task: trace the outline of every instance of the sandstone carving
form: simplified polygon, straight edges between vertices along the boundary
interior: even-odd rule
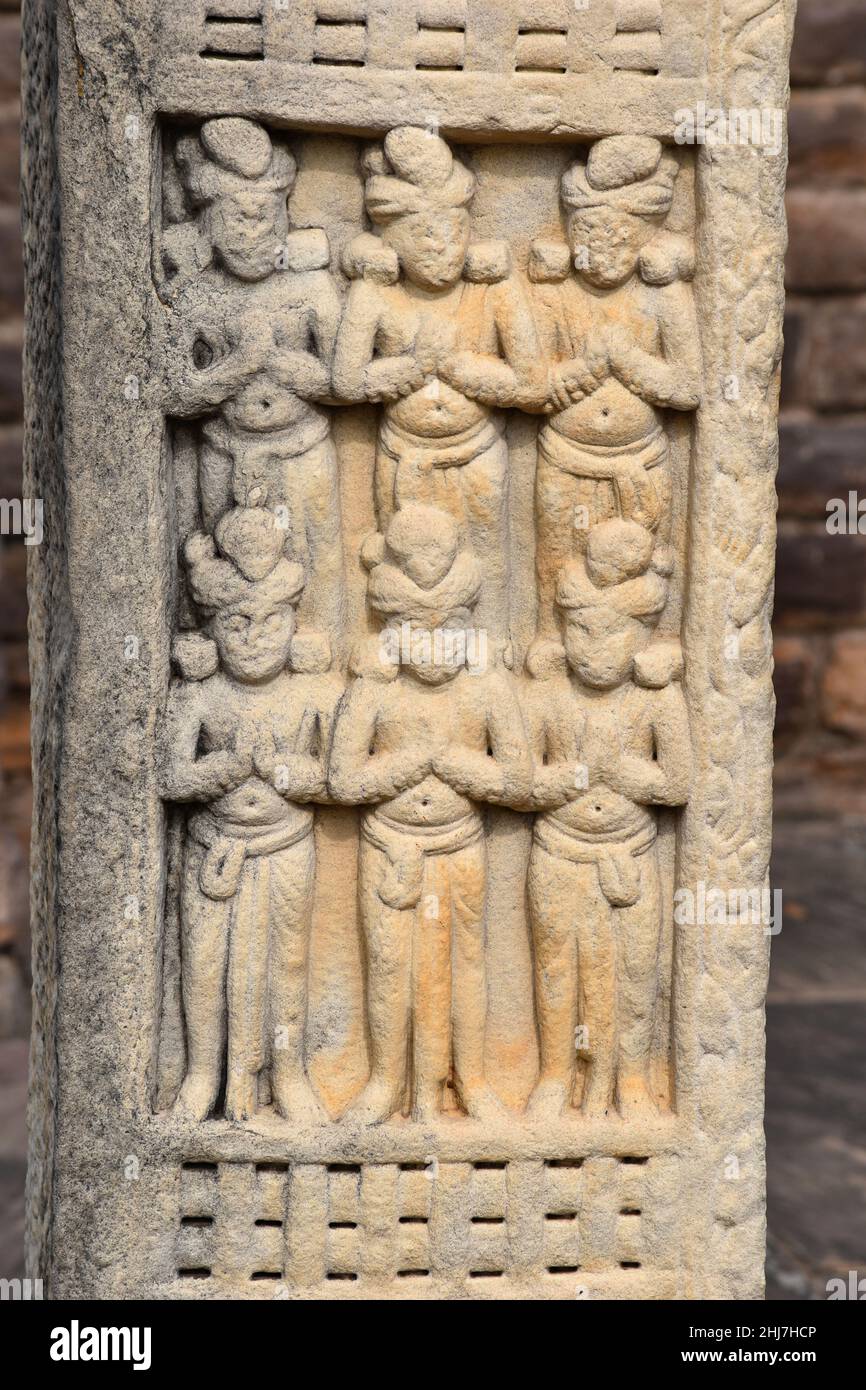
[[[188,824],[182,888],[182,973],[188,1071],[176,1105],[180,1113],[200,1122],[212,1112],[219,1092],[225,1057],[225,1115],[243,1121],[256,1113],[266,1070],[276,1111],[296,1121],[323,1116],[305,1075],[304,1050],[308,950],[315,869],[312,802],[325,794],[327,729],[315,680],[290,673],[296,609],[305,583],[302,567],[284,556],[285,537],[272,513],[263,508],[233,508],[218,521],[214,538],[196,533],[185,545],[192,591],[214,645],[213,672],[201,680],[182,680],[171,691],[166,733],[166,798],[195,807]]]
[[[576,1055],[583,1060],[582,1109],[587,1113],[607,1114],[615,1101],[624,1116],[653,1103],[650,1065],[658,982],[662,904],[657,855],[655,806],[682,806],[688,797],[691,754],[686,706],[679,683],[681,659],[677,644],[648,644],[667,597],[666,578],[654,568],[653,534],[634,521],[610,519],[589,532],[586,553],[561,571],[555,600],[564,617],[565,681],[544,683],[534,692],[536,773],[531,804],[542,813],[536,821],[528,887],[535,955],[535,980],[541,1048],[540,1075],[529,1113],[557,1115],[572,1104]]]
[[[26,241],[29,266],[28,493],[45,499],[48,544],[33,556],[36,1007],[29,1233],[31,1271],[56,1298],[637,1299],[761,1297],[764,1241],[762,1087],[768,934],[764,920],[709,924],[694,907],[708,889],[759,900],[769,880],[774,429],[781,348],[784,151],[737,143],[682,143],[698,107],[784,108],[793,0],[484,2],[480,0],[201,4],[196,0],[30,0],[26,14]]]
[[[534,323],[525,297],[513,275],[508,244],[470,245],[469,206],[476,188],[475,176],[454,157],[446,142],[431,132],[410,126],[397,129],[364,157],[365,201],[370,220],[380,230],[381,244],[350,247],[351,267],[361,272],[350,293],[335,360],[335,386],[344,399],[384,402],[376,462],[375,491],[379,526],[386,527],[396,509],[412,501],[439,506],[456,517],[472,550],[486,555],[484,590],[476,620],[502,645],[507,637],[509,605],[508,540],[508,451],[498,410],[541,398],[540,363]]]
[[[549,362],[549,422],[540,433],[537,487],[539,603],[543,635],[555,633],[554,595],[559,571],[596,523],[617,514],[665,535],[669,534],[671,489],[664,409],[695,410],[700,402],[700,351],[696,316],[690,286],[694,256],[678,239],[659,237],[658,230],[670,209],[679,163],[650,137],[623,135],[596,141],[585,162],[574,163],[562,180],[561,194],[575,276],[554,248],[538,247],[531,273],[543,289],[538,295],[543,338]]]
[[[468,633],[483,581],[480,563],[459,545],[460,529],[446,512],[411,502],[395,513],[370,571],[369,602],[386,623],[381,661],[354,683],[337,722],[329,783],[336,800],[370,806],[363,818],[359,892],[367,960],[367,988],[372,1061],[371,1081],[350,1112],[360,1121],[375,1124],[399,1110],[408,1084],[413,1116],[423,1120],[440,1111],[452,1064],[459,1099],[469,1114],[480,1120],[500,1109],[483,1075],[487,997],[485,962],[485,899],[487,872],[481,803],[514,804],[526,799],[531,779],[530,759],[517,699],[502,673],[467,669]]]
[[[307,627],[336,639],[344,621],[345,587],[337,465],[326,402],[331,392],[331,365],[341,311],[340,300],[328,270],[330,251],[324,231],[290,232],[286,203],[296,175],[295,159],[258,123],[228,116],[205,122],[197,134],[178,138],[175,158],[186,202],[197,220],[172,227],[164,255],[182,282],[175,296],[175,344],[167,362],[171,374],[166,411],[180,418],[201,418],[199,480],[202,521],[211,528],[232,503],[267,501],[272,508],[284,507],[296,559],[309,568],[311,580],[301,615]],[[201,269],[183,275],[188,259],[177,253],[194,234]]]

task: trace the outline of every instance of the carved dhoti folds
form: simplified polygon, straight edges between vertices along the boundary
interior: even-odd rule
[[[618,836],[607,831],[597,835],[587,832],[577,832],[552,815],[540,817],[536,823],[534,840],[536,845],[554,857],[576,864],[593,864],[597,867],[599,886],[611,907],[628,907],[634,905],[640,894],[641,867],[638,861],[656,842],[657,826],[653,818],[636,828],[627,827]]]
[[[463,541],[474,554],[485,559],[485,587],[476,612],[477,626],[486,630],[494,642],[507,639],[509,611],[508,526],[508,450],[502,418],[493,415],[459,434],[440,438],[416,435],[385,419],[380,432],[376,487],[380,525],[384,528],[395,511],[413,502],[437,507],[450,514],[459,525]]]
[[[483,1077],[486,1000],[484,949],[484,910],[486,879],[486,852],[481,817],[474,812],[449,827],[400,827],[373,811],[364,817],[360,861],[360,898],[368,961],[369,1008],[374,1069],[381,1076],[412,1075],[414,1096],[429,1095],[444,1085],[452,1062],[460,1086],[478,1084]]]
[[[274,1027],[294,1032],[302,1022],[303,988],[315,866],[312,811],[298,809],[286,822],[271,827],[227,825],[204,811],[190,820],[184,891],[185,990],[207,989],[214,997],[215,1032],[221,1033],[219,998],[225,998],[228,1015],[228,1072],[258,1073],[269,1061]]]
[[[617,514],[655,531],[661,523],[667,502],[667,490],[663,475],[653,472],[668,463],[669,447],[665,432],[660,428],[633,444],[610,446],[576,443],[547,423],[539,433],[538,493],[544,504],[539,513],[541,518],[552,501],[554,519],[566,509],[568,529],[573,532],[587,529]],[[582,529],[574,511],[579,506],[587,508]]]

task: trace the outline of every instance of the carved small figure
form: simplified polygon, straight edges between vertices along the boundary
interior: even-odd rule
[[[324,1118],[304,1071],[308,939],[312,913],[315,866],[313,801],[326,793],[325,751],[333,699],[330,682],[290,671],[296,607],[304,585],[302,567],[284,557],[285,536],[268,510],[237,508],[226,514],[216,526],[216,539],[197,533],[185,545],[191,589],[217,651],[219,668],[202,680],[177,682],[171,690],[166,729],[164,796],[195,807],[188,822],[182,892],[182,981],[187,1043],[187,1072],[176,1107],[195,1121],[208,1117],[217,1101],[227,1048],[225,1115],[245,1121],[257,1111],[261,1073],[270,1068],[271,1091],[277,1112],[299,1123]]]
[[[457,160],[444,140],[418,127],[395,128],[366,158],[366,207],[383,240],[368,236],[350,251],[350,271],[359,276],[352,286],[336,352],[334,378],[337,394],[346,400],[384,402],[376,468],[375,490],[379,525],[383,533],[396,509],[410,501],[437,506],[450,513],[462,528],[462,541],[485,560],[485,587],[476,621],[503,645],[508,633],[507,448],[500,409],[533,400],[540,410],[546,392],[536,333],[528,302],[511,270],[508,247],[498,243],[470,247],[469,207],[475,191],[475,176]]]
[[[332,636],[340,631],[344,615],[345,587],[337,464],[326,401],[330,398],[332,358],[342,306],[328,268],[330,251],[323,231],[290,232],[286,200],[295,181],[296,165],[291,153],[255,122],[227,116],[204,122],[198,135],[180,138],[176,156],[188,203],[197,214],[205,264],[199,273],[185,279],[173,302],[173,325],[167,360],[171,380],[167,411],[178,418],[201,419],[199,483],[203,526],[208,531],[233,503],[263,502],[286,513],[281,517],[292,554],[305,568],[309,580],[300,609],[300,625]]]
[[[458,527],[447,513],[413,503],[398,511],[370,554],[369,603],[385,624],[376,655],[350,687],[337,719],[330,769],[331,792],[340,802],[363,805],[359,898],[367,958],[368,1022],[372,1057],[371,1080],[348,1113],[360,1123],[377,1123],[402,1110],[407,1098],[415,1118],[431,1118],[440,1112],[452,1062],[457,1093],[465,1111],[478,1119],[494,1115],[501,1109],[483,1074],[486,1016],[485,907],[487,869],[481,803],[510,804],[526,800],[532,771],[520,711],[506,672],[467,665],[468,640],[481,585],[480,564],[459,545]]]
[[[591,530],[586,555],[572,562],[561,575],[556,599],[565,619],[565,674],[537,683],[530,696],[530,721],[536,766],[532,804],[538,811],[528,880],[541,1052],[540,1077],[528,1111],[533,1116],[559,1115],[572,1104],[577,1048],[585,1063],[582,1104],[585,1114],[605,1114],[616,1101],[622,1113],[653,1104],[650,1069],[656,1003],[662,914],[655,807],[681,807],[689,796],[691,762],[688,717],[678,677],[679,647],[665,642],[646,649],[666,600],[666,580],[652,568],[654,536],[634,522],[612,519]]]
[[[693,411],[701,399],[701,361],[696,314],[690,283],[693,268],[690,247],[680,238],[658,233],[671,207],[678,163],[650,137],[618,136],[596,141],[586,162],[573,165],[563,178],[561,191],[575,276],[563,276],[563,269],[538,246],[529,274],[537,281],[538,324],[550,368],[550,419],[540,432],[537,489],[539,631],[542,638],[555,638],[557,626],[554,598],[559,572],[585,546],[588,532],[597,522],[618,515],[642,524],[666,541],[670,525],[671,484],[664,419],[665,410]]]

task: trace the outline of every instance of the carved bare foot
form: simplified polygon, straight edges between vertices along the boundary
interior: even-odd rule
[[[305,1080],[281,1081],[275,1078],[273,1084],[273,1094],[274,1104],[278,1114],[298,1125],[321,1125],[327,1123],[328,1117],[309,1083]]]
[[[536,1086],[529,1100],[526,1111],[527,1118],[536,1121],[546,1121],[559,1119],[567,1107],[568,1099],[568,1088],[565,1082],[554,1078],[542,1078]]]
[[[388,1082],[371,1080],[358,1097],[349,1107],[343,1116],[346,1120],[363,1125],[375,1125],[388,1119],[399,1109],[393,1086]]]
[[[633,1074],[619,1077],[617,1089],[619,1111],[623,1117],[635,1115],[640,1113],[645,1114],[658,1108],[649,1088],[646,1078],[640,1074]]]
[[[485,1123],[493,1123],[500,1122],[508,1117],[508,1110],[487,1084],[479,1084],[468,1087],[463,1087],[461,1091],[461,1099],[464,1107],[470,1117]]]
[[[412,1108],[412,1119],[416,1122],[429,1123],[439,1118],[442,1112],[442,1086],[424,1090],[416,1094]]]
[[[258,1079],[256,1074],[245,1072],[238,1074],[230,1075],[227,1087],[225,1107],[225,1117],[230,1120],[240,1122],[249,1120],[256,1114],[258,1107]]]
[[[186,1078],[173,1108],[174,1115],[180,1118],[199,1122],[207,1119],[215,1104],[220,1083],[208,1073],[200,1072],[191,1072]]]
[[[581,1110],[585,1117],[599,1119],[605,1117],[615,1110],[609,1086],[602,1086],[590,1087],[585,1090]]]

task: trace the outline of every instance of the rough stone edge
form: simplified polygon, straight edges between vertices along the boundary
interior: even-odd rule
[[[718,995],[697,990],[719,968],[741,1043],[757,1044],[744,1125],[719,1129],[711,1112],[711,1096],[730,1084],[726,1078],[699,1077],[700,1121],[693,1160],[699,1204],[694,1225],[687,1297],[761,1297],[755,1271],[762,1260],[763,1214],[762,1057],[766,943],[762,941],[750,952],[750,1003],[747,1009],[737,992],[736,959],[718,964],[706,946],[700,951],[692,979],[698,1037],[691,1044],[693,1065],[719,1057],[713,1030]],[[37,1011],[35,1024],[30,1239],[34,1273],[50,1254],[56,1083],[55,1006],[59,925],[57,782],[63,735],[64,677],[73,626],[64,538],[50,533],[46,550],[32,561],[33,657],[39,678],[34,725],[34,765],[38,791],[34,833],[37,853],[34,898]],[[45,138],[56,116],[56,0],[27,0],[25,27],[30,76],[26,116],[41,139],[42,162],[33,154],[27,174],[31,236],[28,246],[28,304],[36,315],[28,348],[28,485],[47,502],[48,514],[64,520],[60,409],[61,391],[58,204],[54,142]],[[771,761],[766,713],[771,700],[769,630],[757,660],[752,699],[733,686],[729,703],[738,724],[745,723],[746,751],[732,765],[745,806],[756,810],[747,818],[758,839],[752,861],[765,870],[769,846],[769,795],[752,802],[749,793],[768,784]],[[768,625],[772,582],[772,517],[769,508],[761,514],[768,525],[756,554],[732,565],[715,544],[707,563],[721,561],[720,575],[694,606],[703,623],[721,622],[705,632],[724,633],[737,593],[737,579],[769,573],[752,620]],[[755,352],[771,367],[762,386],[762,368],[743,414],[752,443],[745,472],[771,484],[775,463],[775,405],[782,324],[773,317]],[[730,414],[713,398],[705,415],[704,486],[738,492],[720,465],[731,424]],[[705,1181],[708,1165],[729,1151],[742,1135],[756,1161],[748,1181],[737,1185],[736,1211],[721,1211],[732,1189]],[[758,228],[770,238],[766,245],[769,272],[765,279],[780,307],[783,232],[757,201],[762,190],[755,185],[746,206]],[[726,0],[724,15],[746,14],[745,25],[783,18],[790,39],[794,0]],[[773,86],[784,79],[784,47],[780,44],[746,62],[743,101],[770,76]],[[739,276],[737,259],[709,254],[714,274],[730,270],[734,282],[714,297],[728,316],[757,288]],[[708,799],[701,795],[694,809],[695,857],[704,878],[725,861],[699,830]],[[714,207],[737,205],[738,191],[717,179]],[[704,505],[703,523],[726,519],[725,495]],[[776,205],[784,189],[784,165],[769,178],[771,205]],[[734,69],[729,62],[716,69],[723,89],[735,92]],[[693,683],[705,707],[713,684],[707,681],[705,649],[704,670]],[[40,420],[36,406],[50,401],[51,417]],[[730,882],[741,881],[746,869],[732,865]],[[722,327],[714,323],[707,332],[718,343]],[[753,345],[754,336],[742,331],[741,342]]]
[[[28,551],[29,634],[31,677],[31,738],[34,794],[31,851],[31,908],[33,976],[33,1016],[28,1117],[29,1147],[26,1205],[26,1255],[28,1276],[48,1278],[51,1257],[56,1095],[57,1091],[56,1030],[58,923],[57,906],[59,843],[57,818],[59,761],[63,729],[64,682],[71,621],[66,571],[65,490],[62,462],[62,378],[60,206],[56,140],[57,99],[56,0],[24,0],[22,44],[22,213],[25,278],[26,337],[24,355],[24,496],[43,499],[45,510],[45,541]]]
[[[771,844],[774,697],[771,624],[775,557],[779,386],[783,344],[786,144],[776,159],[755,148],[700,149],[697,167],[699,321],[713,371],[698,418],[690,532],[690,591],[686,608],[687,683],[699,771],[684,825],[682,882],[732,889],[768,887]],[[694,929],[687,953],[690,989],[683,991],[695,1010],[686,1067],[696,1129],[687,1260],[691,1298],[750,1300],[763,1298],[766,1221],[764,1116],[765,1002],[770,940],[758,927]],[[716,18],[708,104],[724,107],[786,109],[796,0],[725,0]],[[725,380],[737,375],[741,397],[735,402],[725,399]],[[740,640],[733,659],[726,645],[734,635]],[[731,1159],[739,1163],[739,1179],[731,1180]]]

